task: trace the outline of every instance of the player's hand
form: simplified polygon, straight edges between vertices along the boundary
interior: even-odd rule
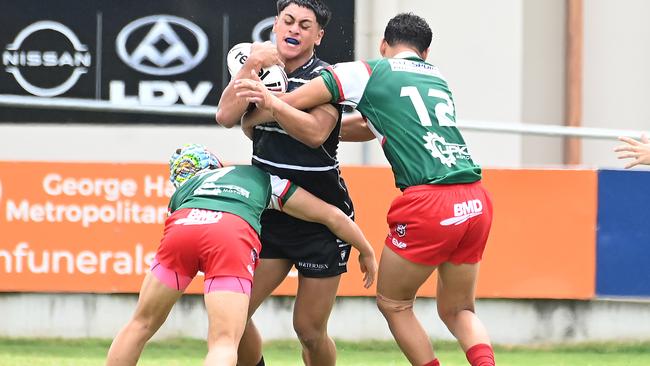
[[[252,44],[249,59],[257,68],[265,68],[274,65],[279,65],[284,69],[284,63],[282,57],[278,54],[277,46],[269,41],[265,42],[255,42]]]
[[[243,98],[249,103],[253,103],[260,109],[266,110],[273,114],[274,103],[280,102],[278,98],[273,93],[269,91],[261,81],[255,72],[251,70],[251,79],[239,79],[235,81],[234,88],[236,92],[236,97]]]
[[[363,280],[364,284],[364,288],[369,288],[374,282],[376,277],[377,271],[378,266],[375,258],[374,251],[369,252],[371,253],[361,253],[358,257],[361,271],[364,275]]]
[[[617,159],[626,159],[630,158],[635,159],[625,165],[625,168],[631,168],[637,165],[642,164],[650,165],[650,142],[647,136],[643,134],[640,141],[634,139],[629,137],[619,137],[619,140],[627,144],[616,147],[614,151],[620,153]]]

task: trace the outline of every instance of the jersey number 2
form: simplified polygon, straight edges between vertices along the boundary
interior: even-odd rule
[[[429,88],[427,96],[440,99],[434,106],[435,116],[438,122],[439,126],[455,126],[455,108],[453,102],[448,94],[441,90]],[[422,97],[418,90],[415,86],[405,86],[401,88],[400,97],[409,97],[414,107],[422,126],[432,126],[432,122],[426,106]]]

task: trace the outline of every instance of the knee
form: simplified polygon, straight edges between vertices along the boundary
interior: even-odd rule
[[[459,314],[466,311],[474,314],[474,306],[470,305],[464,306],[441,306],[439,303],[437,308],[438,314],[441,320],[446,324],[452,323],[457,319]]]
[[[306,348],[310,349],[315,347],[321,343],[323,339],[327,337],[326,327],[320,327],[314,324],[295,322],[294,325],[294,329],[300,341]]]
[[[154,319],[143,317],[135,317],[129,322],[128,327],[130,332],[138,334],[142,337],[150,338],[156,332],[160,325],[159,326],[158,322]]]
[[[394,314],[396,314],[407,311],[412,311],[413,305],[415,298],[410,299],[406,300],[396,300],[388,298],[380,293],[377,293],[376,299],[376,303],[379,310],[385,317],[389,317]]]

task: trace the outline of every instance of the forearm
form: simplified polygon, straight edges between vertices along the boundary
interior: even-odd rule
[[[293,91],[279,96],[280,99],[296,109],[305,110],[310,109],[319,105],[330,103],[332,97],[328,90],[322,77],[318,77],[313,79],[308,83]]]
[[[374,255],[374,251],[371,245],[367,240],[358,226],[340,210],[337,214],[332,216],[326,225],[338,238],[351,245],[364,255]]]
[[[360,113],[356,112],[356,113],[349,115],[343,117],[341,125],[340,138],[341,141],[352,142],[363,142],[372,140],[376,138],[368,126],[368,123]]]
[[[255,69],[255,65],[251,61],[251,64],[245,64],[239,72],[232,79],[222,93],[219,103],[216,118],[217,123],[225,127],[229,128],[239,123],[242,117],[248,108],[249,104],[244,98],[240,98],[236,95],[236,91],[234,88],[235,81],[239,79],[249,79],[251,74],[251,70]]]
[[[315,110],[308,113],[294,108],[283,102],[279,102],[274,104],[272,111],[272,120],[275,120],[283,129],[288,134],[295,139],[313,148],[319,147],[327,138],[331,132],[338,117],[338,114],[335,116],[323,110]]]

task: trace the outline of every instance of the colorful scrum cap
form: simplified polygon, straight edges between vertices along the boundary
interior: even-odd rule
[[[223,166],[217,157],[204,146],[199,144],[186,144],[180,148],[176,149],[170,158],[169,162],[170,176],[171,183],[177,188],[196,174],[201,171],[207,169],[217,169]]]

